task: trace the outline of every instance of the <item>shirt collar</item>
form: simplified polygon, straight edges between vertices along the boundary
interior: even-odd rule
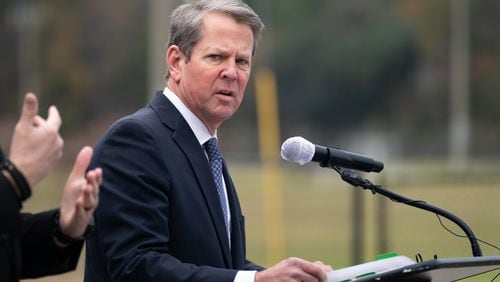
[[[184,104],[180,98],[167,87],[165,87],[163,93],[172,103],[181,114],[188,124],[191,129],[194,133],[200,145],[202,145],[211,138],[213,137],[217,138],[217,132],[212,136],[209,132],[207,128],[199,118]]]

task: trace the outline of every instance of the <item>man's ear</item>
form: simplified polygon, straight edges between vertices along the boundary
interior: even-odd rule
[[[184,59],[184,55],[181,51],[179,47],[176,45],[171,45],[167,50],[165,57],[170,76],[177,83],[180,79],[181,72],[182,68],[182,64],[181,64]]]

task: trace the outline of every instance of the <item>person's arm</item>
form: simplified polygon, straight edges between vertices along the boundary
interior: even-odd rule
[[[1,216],[6,219],[2,221],[1,234],[13,228],[20,228],[15,226],[15,222],[19,222],[19,211],[22,206],[22,202],[30,196],[32,187],[47,175],[62,155],[63,141],[58,132],[61,124],[61,119],[58,111],[54,106],[50,107],[47,119],[46,120],[38,115],[38,101],[36,96],[32,93],[27,93],[24,99],[21,116],[15,127],[10,148],[10,154],[7,158],[0,149],[0,160],[1,196],[3,203]]]
[[[7,158],[0,149],[0,201],[1,221],[0,234],[5,238],[13,236],[12,231],[20,229],[19,224],[19,211],[22,206],[22,202],[28,198],[31,194],[31,188],[47,175],[62,155],[63,141],[58,132],[61,124],[61,119],[58,111],[54,106],[50,107],[48,112],[48,116],[46,120],[38,115],[38,101],[36,96],[32,93],[27,93],[24,98],[21,115],[15,127],[10,147],[10,153]]]
[[[56,107],[51,106],[46,120],[38,115],[38,101],[34,93],[27,93],[24,99],[21,115],[16,125],[12,138],[9,157],[4,156],[3,152],[0,151],[0,165],[1,193],[6,196],[1,198],[5,203],[1,208],[6,210],[1,213],[3,217],[11,223],[2,220],[2,233],[6,230],[12,228],[14,223],[12,219],[20,217],[17,215],[22,206],[22,202],[31,196],[31,188],[44,178],[62,156],[63,141],[59,133],[59,129],[61,125],[61,118]]]
[[[55,221],[56,215],[60,212],[55,210],[32,215],[28,214],[20,215],[20,210],[22,206],[22,201],[27,197],[22,197],[17,190],[19,190],[17,182],[15,178],[11,177],[11,169],[2,169],[2,174],[0,174],[0,196],[1,238],[8,244],[14,244],[15,240],[19,240],[22,261],[21,278],[33,278],[60,273],[75,269],[84,240],[76,240],[71,243],[63,246],[56,244],[54,231],[59,223]],[[77,180],[79,187],[81,183],[80,179],[74,179],[67,182],[74,184],[67,187],[75,186]],[[0,150],[0,161],[5,161],[3,155]],[[16,173],[22,173],[18,170]]]
[[[102,170],[98,168],[85,173],[92,155],[92,148],[84,147],[77,156],[74,167],[66,183],[61,204],[61,211],[51,211],[33,215],[20,215],[20,211],[23,201],[31,195],[31,188],[47,175],[62,155],[63,141],[58,132],[61,124],[59,113],[55,107],[51,105],[46,121],[38,115],[38,101],[34,94],[28,93],[25,97],[20,118],[16,125],[12,139],[9,160],[0,149],[0,218],[2,223],[0,227],[0,238],[8,244],[14,244],[19,239],[23,263],[21,272],[22,278],[45,276],[75,269],[83,243],[83,236],[98,202],[98,189],[102,179]]]
[[[75,269],[78,261],[90,220],[98,203],[99,186],[102,180],[102,170],[98,168],[85,172],[93,152],[91,147],[84,147],[77,156],[72,170],[69,176],[63,192],[60,210],[55,210],[33,215],[22,215],[22,229],[21,244],[23,263],[22,278],[33,278],[67,272]]]
[[[34,278],[58,274],[76,269],[77,264],[84,241],[82,240],[75,241],[63,247],[57,244],[54,238],[54,231],[56,227],[55,217],[59,210],[53,210],[35,214],[23,214],[21,222],[22,229],[21,240],[21,254],[22,260],[21,279]]]

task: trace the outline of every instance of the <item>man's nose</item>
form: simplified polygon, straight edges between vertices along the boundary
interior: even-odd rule
[[[224,68],[221,73],[221,77],[224,79],[235,80],[238,78],[236,63],[231,61],[229,61],[225,64]]]

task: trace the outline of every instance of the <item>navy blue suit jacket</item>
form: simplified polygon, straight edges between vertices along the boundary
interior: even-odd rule
[[[231,249],[225,230],[222,211],[207,158],[194,134],[179,112],[161,92],[157,92],[150,104],[133,114],[119,120],[112,125],[95,147],[95,152],[90,167],[102,167],[104,176],[100,192],[99,206],[95,213],[96,232],[87,242],[85,281],[91,282],[104,281],[233,281],[237,270],[258,270],[263,269],[246,259],[244,220],[234,186],[224,164],[223,172],[227,187],[231,214]]]

